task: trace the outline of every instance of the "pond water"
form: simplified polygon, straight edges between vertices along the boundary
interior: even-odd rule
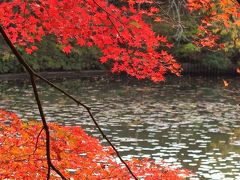
[[[240,118],[239,114],[240,106],[240,79],[234,78],[226,78],[230,87],[226,89],[223,86],[223,78],[207,78],[191,77],[171,78],[164,82],[159,84],[155,84],[148,82],[141,82],[131,81],[127,79],[119,80],[106,80],[93,78],[82,80],[63,80],[55,83],[62,87],[92,108],[92,112],[102,128],[107,135],[115,145],[125,159],[133,157],[150,157],[159,163],[163,160],[167,163],[173,163],[177,166],[187,168],[196,173],[196,175],[190,179],[240,179]],[[53,89],[48,87],[44,83],[39,83],[39,88],[42,99],[45,112],[48,121],[55,121],[63,125],[80,125],[91,135],[101,138],[84,109],[78,107],[72,102],[64,97]],[[34,101],[30,85],[26,82],[0,82],[0,108],[13,111],[27,119],[38,119],[38,111]]]

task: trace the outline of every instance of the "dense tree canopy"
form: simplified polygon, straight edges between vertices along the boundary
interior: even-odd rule
[[[119,8],[112,4],[108,4],[106,0],[93,0],[89,1],[79,0],[66,0],[62,1],[52,0],[37,1],[25,0],[13,0],[15,1],[1,3],[0,10],[1,23],[14,44],[24,46],[29,54],[38,49],[34,42],[40,41],[46,34],[55,34],[57,42],[62,48],[65,53],[70,53],[73,44],[90,47],[95,45],[101,50],[103,57],[99,60],[103,63],[110,61],[113,63],[112,72],[125,72],[140,79],[148,78],[154,81],[160,81],[164,79],[163,75],[167,70],[179,75],[180,67],[172,56],[164,49],[169,48],[173,45],[168,42],[167,37],[158,35],[152,30],[151,25],[147,24],[143,19],[144,16],[148,16],[158,21],[162,20],[154,15],[160,10],[154,6],[151,6],[145,10],[135,8],[135,1],[129,1]],[[152,4],[152,1],[147,1],[148,4]],[[144,1],[136,2],[143,3]]]
[[[92,1],[60,1],[31,1],[15,0],[13,1],[3,1],[0,6],[1,23],[15,44],[24,47],[27,53],[32,53],[39,48],[42,49],[38,42],[48,35],[53,34],[57,43],[57,47],[61,49],[66,53],[71,53],[76,45],[100,49],[101,53],[101,62],[111,64],[113,72],[125,72],[140,79],[147,78],[156,81],[164,80],[164,72],[169,71],[179,75],[180,67],[173,58],[172,53],[181,60],[186,57],[191,59],[197,57],[200,63],[204,57],[200,56],[198,52],[202,54],[210,54],[206,58],[210,62],[214,59],[221,59],[223,53],[228,58],[234,60],[239,53],[240,42],[238,37],[239,31],[239,6],[236,0],[225,0],[221,1],[205,0],[177,0],[166,1],[162,0],[148,1],[144,0],[138,1],[123,0],[119,1],[104,0]],[[200,48],[205,47],[216,50],[221,49],[220,55],[208,52],[200,50]],[[173,47],[172,43],[177,42],[177,46]],[[227,60],[223,58],[221,62]],[[63,64],[59,59],[59,64]],[[225,63],[220,63],[223,67]]]

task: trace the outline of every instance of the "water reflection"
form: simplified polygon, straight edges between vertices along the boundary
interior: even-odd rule
[[[96,81],[95,79],[83,80],[75,80],[58,82],[57,84],[67,90],[87,104],[92,107],[93,113],[107,135],[118,148],[124,158],[139,157],[150,157],[159,162],[163,160],[168,163],[175,163],[176,166],[188,168],[196,172],[196,177],[191,179],[235,179],[240,178],[240,120],[238,112],[240,108],[239,103],[239,93],[234,89],[240,89],[239,84],[239,79],[227,79],[231,84],[231,91],[227,91],[223,87],[221,78],[217,79],[185,78],[173,78],[161,84],[152,84],[148,82],[143,82],[115,81],[109,82],[102,80]],[[62,96],[53,89],[41,83],[39,87],[48,121],[56,121],[63,125],[81,125],[88,133],[100,138],[100,136],[84,109],[79,108],[69,100]],[[13,110],[20,115],[29,119],[36,118],[38,113],[33,98],[30,84],[20,82],[16,83],[1,82],[0,87],[0,108],[4,108],[9,110]]]

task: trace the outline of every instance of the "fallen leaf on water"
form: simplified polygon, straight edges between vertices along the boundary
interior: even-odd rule
[[[223,78],[224,87],[228,87],[229,83],[225,80]]]

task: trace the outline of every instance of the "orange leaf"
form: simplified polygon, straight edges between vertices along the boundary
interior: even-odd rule
[[[224,86],[224,87],[228,87],[229,83],[225,80],[223,80]]]
[[[237,73],[240,74],[240,68],[239,66],[236,70]]]

